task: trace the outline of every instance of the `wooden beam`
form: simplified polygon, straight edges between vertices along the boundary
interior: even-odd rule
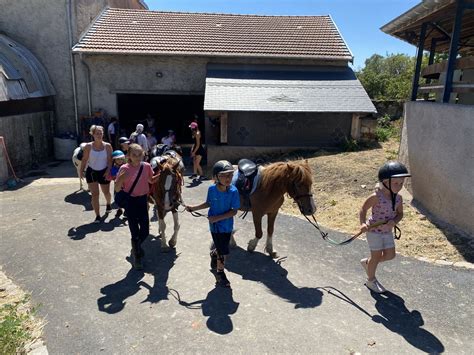
[[[447,68],[442,99],[442,102],[447,103],[450,101],[451,92],[452,92],[453,77],[455,66],[456,59],[458,52],[458,47],[461,29],[462,19],[464,7],[464,0],[457,0],[456,14],[452,32]]]
[[[424,44],[426,35],[426,31],[428,24],[427,22],[426,22],[422,24],[417,53],[417,58],[414,75],[412,87],[411,101],[416,101],[420,75],[422,61],[424,48]]]
[[[228,114],[227,112],[223,112],[220,117],[220,143],[223,144],[227,144],[228,142],[228,136],[227,132],[228,124]]]
[[[359,115],[354,113],[352,116],[351,129],[351,135],[352,139],[358,140],[360,139],[361,127],[361,121],[359,117]]]

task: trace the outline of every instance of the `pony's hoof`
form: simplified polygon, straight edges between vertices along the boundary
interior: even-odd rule
[[[254,252],[257,244],[258,243],[254,242],[252,240],[248,242],[247,251],[250,252]]]
[[[168,244],[170,248],[174,248],[173,249],[176,247],[176,243],[177,243],[175,240],[171,239]]]
[[[274,259],[278,258],[278,253],[272,250],[267,250],[269,249],[265,248],[265,252],[268,253],[269,256],[273,259]]]

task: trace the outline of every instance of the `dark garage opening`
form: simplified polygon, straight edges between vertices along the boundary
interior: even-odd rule
[[[166,135],[168,130],[171,129],[175,131],[177,139],[179,145],[192,143],[191,131],[188,127],[192,120],[197,116],[199,127],[203,137],[205,137],[204,126],[204,114],[203,110],[204,100],[204,95],[163,95],[141,94],[117,94],[117,99],[118,115],[123,136],[129,136],[135,129],[137,124],[141,123],[145,125],[147,114],[150,114],[155,120],[158,141],[160,142],[161,138]]]

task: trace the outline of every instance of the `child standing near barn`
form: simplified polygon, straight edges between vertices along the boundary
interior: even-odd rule
[[[113,165],[110,171],[110,179],[111,181],[115,181],[117,176],[117,174],[121,166],[126,163],[126,158],[124,153],[120,150],[114,150],[112,154]],[[119,207],[118,208],[115,217],[115,218],[119,218],[123,213],[123,209]],[[114,192],[114,197],[116,193],[117,192]]]
[[[411,176],[405,166],[399,162],[395,161],[389,161],[382,166],[379,170],[378,175],[379,184],[375,192],[367,198],[362,207],[359,214],[361,227],[361,232],[367,232],[366,236],[370,251],[370,257],[361,259],[361,263],[367,274],[367,280],[365,284],[372,292],[381,293],[387,291],[375,277],[376,270],[379,263],[393,259],[395,256],[395,247],[393,229],[400,222],[403,217],[403,204],[402,197],[397,193],[402,189],[405,178]],[[366,220],[368,209],[372,209],[372,214],[370,218]]]
[[[209,208],[208,216],[209,226],[213,241],[211,249],[211,271],[215,274],[217,286],[230,287],[230,283],[226,276],[224,271],[226,258],[229,253],[229,245],[231,236],[233,229],[233,218],[237,213],[240,203],[239,191],[231,184],[234,170],[230,162],[223,160],[216,163],[213,168],[213,176],[216,182],[209,187],[206,202],[195,206],[187,206],[186,209],[190,212],[202,209]]]

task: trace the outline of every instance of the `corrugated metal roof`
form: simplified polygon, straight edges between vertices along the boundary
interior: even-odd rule
[[[341,60],[349,61],[354,58],[330,16],[270,16],[222,14],[167,12],[109,8],[99,17],[73,49],[74,52],[97,53],[110,53],[180,55],[239,56],[252,57],[303,58]]]
[[[46,70],[31,52],[23,46],[3,34],[0,34],[0,101],[17,100],[55,95],[55,91],[50,81]]]
[[[206,81],[204,110],[229,111],[255,111],[278,112],[339,112],[370,113],[377,112],[366,92],[352,70],[348,67],[301,67],[289,68],[267,67],[258,69],[247,67],[239,69],[235,67],[215,66],[210,65],[208,69]]]

